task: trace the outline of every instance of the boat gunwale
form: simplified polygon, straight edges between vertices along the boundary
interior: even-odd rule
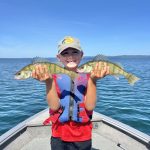
[[[94,112],[94,113],[99,115],[100,116],[100,120],[99,121],[105,122],[103,123],[113,126],[111,127],[116,127],[114,128],[121,130],[119,131],[124,131],[124,133],[128,133],[133,136],[137,138],[139,138],[143,140],[147,143],[150,143],[150,136],[130,126],[119,121],[107,116],[97,112]],[[96,121],[98,120],[93,120],[93,122]]]
[[[11,136],[15,136],[18,132],[20,132],[26,128],[30,126],[28,123],[29,122],[38,116],[39,116],[48,110],[48,109],[49,108],[45,109],[34,115],[28,118],[22,122],[18,124],[14,127],[9,130],[5,133],[0,136],[0,147],[2,143],[3,145],[3,143],[11,138],[13,137]],[[36,126],[38,126],[37,123]],[[43,124],[38,124],[41,125]]]

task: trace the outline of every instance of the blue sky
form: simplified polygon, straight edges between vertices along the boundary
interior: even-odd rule
[[[54,57],[57,53],[57,44],[65,35],[70,35],[80,39],[85,56],[93,56],[97,54],[102,54],[107,56],[118,55],[150,55],[150,0],[52,0],[0,0],[0,58],[11,58],[33,57],[37,56],[42,57]]]

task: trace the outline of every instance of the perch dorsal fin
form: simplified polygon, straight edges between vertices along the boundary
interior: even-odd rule
[[[32,60],[32,64],[42,63],[46,62],[44,63],[50,62],[48,59],[40,57],[34,57]]]

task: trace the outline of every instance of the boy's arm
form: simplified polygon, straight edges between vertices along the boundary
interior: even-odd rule
[[[44,67],[40,65],[36,65],[35,69],[32,73],[32,77],[40,81],[44,81],[46,85],[46,89],[47,101],[50,108],[54,111],[58,110],[60,106],[59,97],[58,97],[54,81],[52,77],[48,72],[47,68],[45,65]]]
[[[60,107],[60,103],[58,95],[56,89],[55,83],[53,79],[51,78],[49,78],[45,80],[46,86],[47,101],[50,108],[54,111],[58,110]]]
[[[88,81],[87,88],[86,97],[85,95],[85,100],[84,103],[85,101],[85,106],[86,110],[91,111],[95,108],[96,102],[96,81],[94,80],[90,77]]]
[[[96,80],[104,77],[109,74],[109,65],[108,67],[106,63],[104,64],[104,68],[103,68],[100,70],[99,70],[101,63],[97,63],[95,67],[91,73],[91,75],[88,81],[87,88],[87,90],[85,98],[85,108],[89,111],[90,111],[94,110],[96,103]]]

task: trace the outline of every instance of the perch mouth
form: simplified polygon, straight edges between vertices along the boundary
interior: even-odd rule
[[[83,73],[84,71],[84,69],[77,69],[78,74],[79,73]]]
[[[15,74],[14,79],[20,80],[20,77],[16,75]]]

